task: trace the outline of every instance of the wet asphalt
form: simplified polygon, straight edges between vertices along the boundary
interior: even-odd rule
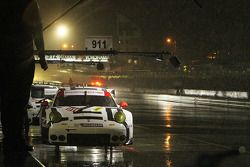
[[[106,153],[103,147],[60,147],[60,152],[55,152],[55,147],[47,145],[41,144],[40,139],[39,127],[35,126],[31,126],[31,133],[35,149],[31,154],[47,167],[86,167],[90,166],[95,167],[117,166],[126,167],[223,167],[245,167],[250,166],[250,133],[250,102],[241,102],[233,100],[226,100],[188,97],[165,95],[139,94],[128,92],[118,92],[116,99],[118,102],[123,100],[127,101],[129,105],[128,110],[133,113],[134,121],[134,144],[129,146],[117,147]],[[245,146],[240,149],[241,153],[238,152],[239,146]]]

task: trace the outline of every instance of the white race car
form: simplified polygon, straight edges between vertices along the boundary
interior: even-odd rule
[[[49,101],[54,98],[55,95],[58,90],[59,89],[55,86],[47,85],[33,84],[31,87],[30,93],[30,97],[28,107],[27,106],[28,116],[29,122],[35,124],[39,124],[39,112],[41,105],[42,101],[46,99]]]
[[[58,145],[79,146],[111,146],[128,145],[133,143],[133,118],[131,112],[124,109],[128,106],[126,102],[121,102],[119,106],[113,98],[112,94],[107,91],[107,89],[101,88],[82,87],[84,88],[70,89],[59,89],[55,97],[54,103],[50,106],[45,102],[42,106],[44,108],[41,113],[41,129],[42,141],[45,143],[60,146]]]

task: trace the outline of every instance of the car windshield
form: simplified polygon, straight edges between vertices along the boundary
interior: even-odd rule
[[[31,97],[34,98],[44,98],[44,89],[42,88],[32,88],[31,91]]]
[[[116,105],[113,99],[109,97],[103,96],[92,96],[74,95],[75,96],[71,95],[72,96],[57,97],[54,104],[54,107],[63,106],[95,106],[112,107],[116,107]]]

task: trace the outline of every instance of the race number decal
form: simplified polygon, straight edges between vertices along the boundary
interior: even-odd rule
[[[90,36],[86,38],[85,42],[85,46],[87,50],[111,50],[113,47],[112,37],[108,36]]]
[[[103,49],[101,48],[106,49],[107,47],[107,41],[105,40],[92,40],[92,48],[94,49],[98,48],[96,49]]]

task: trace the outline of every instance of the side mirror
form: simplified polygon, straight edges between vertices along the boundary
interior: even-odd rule
[[[128,103],[124,101],[123,101],[119,103],[120,107],[124,109],[128,107]]]

